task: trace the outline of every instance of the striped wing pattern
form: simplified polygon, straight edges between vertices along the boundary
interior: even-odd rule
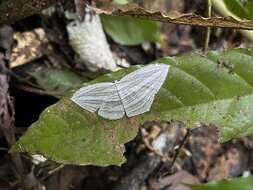
[[[125,110],[127,116],[130,117],[144,113],[150,110],[155,95],[159,90],[163,84],[166,78],[168,71],[169,66],[164,64],[151,64],[127,75],[121,79],[117,85],[118,91]]]
[[[144,113],[149,111],[155,96],[163,84],[166,78],[170,66],[163,64],[150,64],[131,73],[122,78],[120,81],[100,83],[81,88],[74,94],[71,100],[83,108],[91,112],[95,112],[98,111],[98,115],[108,119],[113,120],[123,118],[125,114],[130,117]]]

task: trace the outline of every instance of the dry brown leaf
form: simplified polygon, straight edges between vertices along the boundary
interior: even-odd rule
[[[118,6],[111,6],[107,8],[105,7],[96,10],[97,13],[101,13],[109,15],[134,16],[132,17],[134,17],[152,20],[163,22],[167,22],[177,24],[182,24],[199,26],[206,27],[218,27],[229,28],[242,29],[253,30],[253,21],[249,20],[244,20],[240,21],[235,19],[231,17],[212,17],[208,18],[197,15],[191,14],[184,14],[174,11],[167,13],[166,14],[160,11],[149,11],[135,4],[126,4],[128,5]]]
[[[45,33],[43,29],[39,28],[37,28],[32,31],[22,32],[16,32],[14,35],[14,39],[15,39],[17,43],[16,47],[13,48],[11,56],[11,61],[10,66],[13,67],[19,66],[42,57],[43,53],[43,48],[49,48],[48,41],[48,40]]]

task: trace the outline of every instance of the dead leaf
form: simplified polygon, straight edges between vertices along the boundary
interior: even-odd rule
[[[47,44],[49,43],[44,30],[40,28],[37,28],[32,31],[28,31],[24,32],[23,33],[19,32],[14,33],[14,38],[17,42],[17,44],[15,48],[13,48],[11,56],[11,60],[10,67],[14,67],[19,66],[42,57],[43,53],[43,48],[47,48],[50,49],[49,45]]]

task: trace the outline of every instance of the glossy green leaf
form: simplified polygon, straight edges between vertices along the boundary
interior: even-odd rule
[[[35,80],[38,85],[45,90],[53,92],[62,93],[63,93],[67,90],[80,86],[86,80],[83,78],[74,73],[67,70],[62,70],[50,68],[43,67],[41,68],[36,70],[32,72],[30,72],[30,74]]]
[[[252,190],[253,188],[253,176],[249,176],[249,177],[233,179],[229,180],[224,180],[216,182],[212,182],[207,184],[194,185],[192,186],[192,190]]]
[[[147,120],[179,120],[185,122],[187,127],[192,128],[196,127],[199,122],[216,124],[220,130],[220,140],[225,141],[234,138],[253,134],[253,49],[239,49],[222,52],[210,52],[206,57],[195,54],[186,55],[181,57],[169,57],[160,59],[155,62],[171,65],[166,81],[156,96],[150,111],[139,116],[112,121],[102,118],[95,113],[91,113],[74,104],[70,99],[75,90],[69,92],[62,100],[43,111],[38,121],[33,124],[13,148],[13,150],[29,152],[33,154],[38,153],[58,162],[78,164],[110,165],[112,164],[119,165],[124,162],[123,151],[124,153],[123,144],[134,138],[137,133],[139,124],[143,123]],[[136,66],[129,69],[123,69],[117,72],[103,76],[89,83],[83,85],[88,85],[99,82],[118,80],[128,73],[138,68]]]
[[[159,42],[161,41],[160,36],[160,26],[158,22],[151,21],[140,19],[135,18],[127,16],[117,16],[101,15],[101,18],[103,26],[107,34],[116,42],[122,45],[138,45],[145,42]]]
[[[226,6],[229,10],[230,11],[240,18],[245,19],[253,19],[253,0],[224,0],[224,2]]]

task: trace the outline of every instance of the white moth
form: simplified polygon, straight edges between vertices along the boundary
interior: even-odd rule
[[[81,107],[91,112],[96,112],[98,109],[98,115],[111,120],[123,118],[125,114],[128,118],[129,117],[135,116],[149,111],[155,96],[163,84],[167,76],[169,69],[169,65],[163,64],[151,64],[141,68],[125,76],[119,81],[98,83],[84,87],[75,92],[71,100],[77,104]]]

